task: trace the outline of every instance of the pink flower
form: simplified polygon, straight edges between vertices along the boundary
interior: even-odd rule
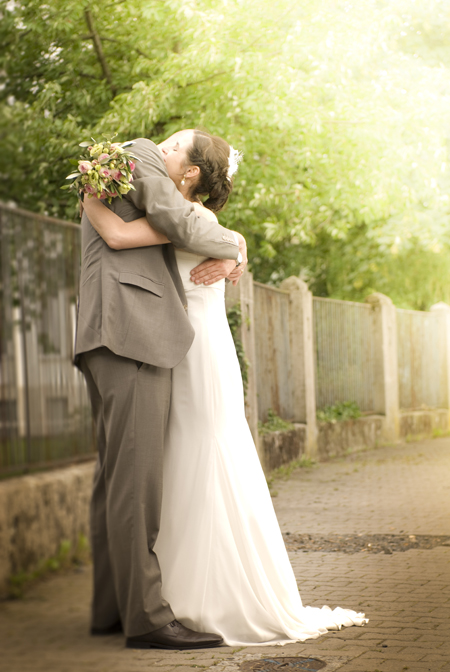
[[[108,196],[107,192],[103,190],[98,197],[101,200],[103,200],[107,198]]]
[[[119,143],[112,143],[110,147],[111,150],[113,150],[117,148],[118,146],[119,148]]]
[[[129,163],[129,167],[131,171],[132,172],[133,172],[135,168],[135,164],[134,162],[130,160]]]
[[[92,165],[94,166],[99,165],[99,161],[95,159],[92,161]]]
[[[98,158],[98,159],[100,163],[104,163],[110,160],[110,155],[106,153],[102,153]]]
[[[96,189],[91,185],[90,184],[86,184],[85,186],[84,184],[84,190],[83,188],[84,193],[90,194],[94,194],[96,193]]]
[[[78,167],[80,172],[83,174],[87,173],[88,171],[93,169],[93,165],[91,162],[87,161],[81,161],[83,162],[79,162]]]
[[[104,178],[108,178],[111,176],[111,172],[108,168],[104,167],[102,167],[99,171],[99,173],[100,177]]]
[[[122,174],[120,170],[116,169],[116,170],[111,171],[112,178],[117,181],[120,181]]]

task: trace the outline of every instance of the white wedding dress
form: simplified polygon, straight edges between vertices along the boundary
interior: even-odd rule
[[[205,259],[177,249],[177,260],[187,297],[189,318],[195,330],[195,339],[186,357],[173,371],[172,396],[165,454],[161,527],[155,548],[161,566],[163,595],[179,621],[195,630],[220,634],[228,645],[276,644],[316,638],[328,630],[367,622],[363,614],[343,609],[303,607],[266,482],[245,416],[241,373],[225,310],[223,280],[211,286],[197,286],[189,280],[189,271]]]

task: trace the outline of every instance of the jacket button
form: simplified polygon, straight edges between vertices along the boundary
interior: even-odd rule
[[[186,312],[188,308],[187,304],[184,304],[183,306],[185,310]]]

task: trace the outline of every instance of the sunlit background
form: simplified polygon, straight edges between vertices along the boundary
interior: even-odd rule
[[[293,274],[302,276],[316,296],[361,300],[375,290],[389,295],[397,306],[424,310],[437,301],[450,301],[450,192],[449,169],[450,133],[450,2],[446,0],[360,0],[353,2],[334,0],[215,0],[132,0],[111,2],[60,0],[49,2],[2,0],[0,30],[0,199],[34,211],[77,221],[76,202],[60,189],[80,141],[117,131],[122,141],[141,135],[158,140],[183,127],[202,127],[222,136],[246,155],[235,182],[234,194],[219,221],[246,234],[254,279],[275,284]]]

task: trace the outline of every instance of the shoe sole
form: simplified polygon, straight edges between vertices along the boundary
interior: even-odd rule
[[[200,645],[177,646],[173,646],[142,641],[138,642],[131,642],[128,640],[126,640],[125,648],[138,649],[151,649],[156,648],[156,649],[179,650],[188,650],[199,649],[214,648],[224,646],[224,642],[211,643],[209,644],[204,643]]]

